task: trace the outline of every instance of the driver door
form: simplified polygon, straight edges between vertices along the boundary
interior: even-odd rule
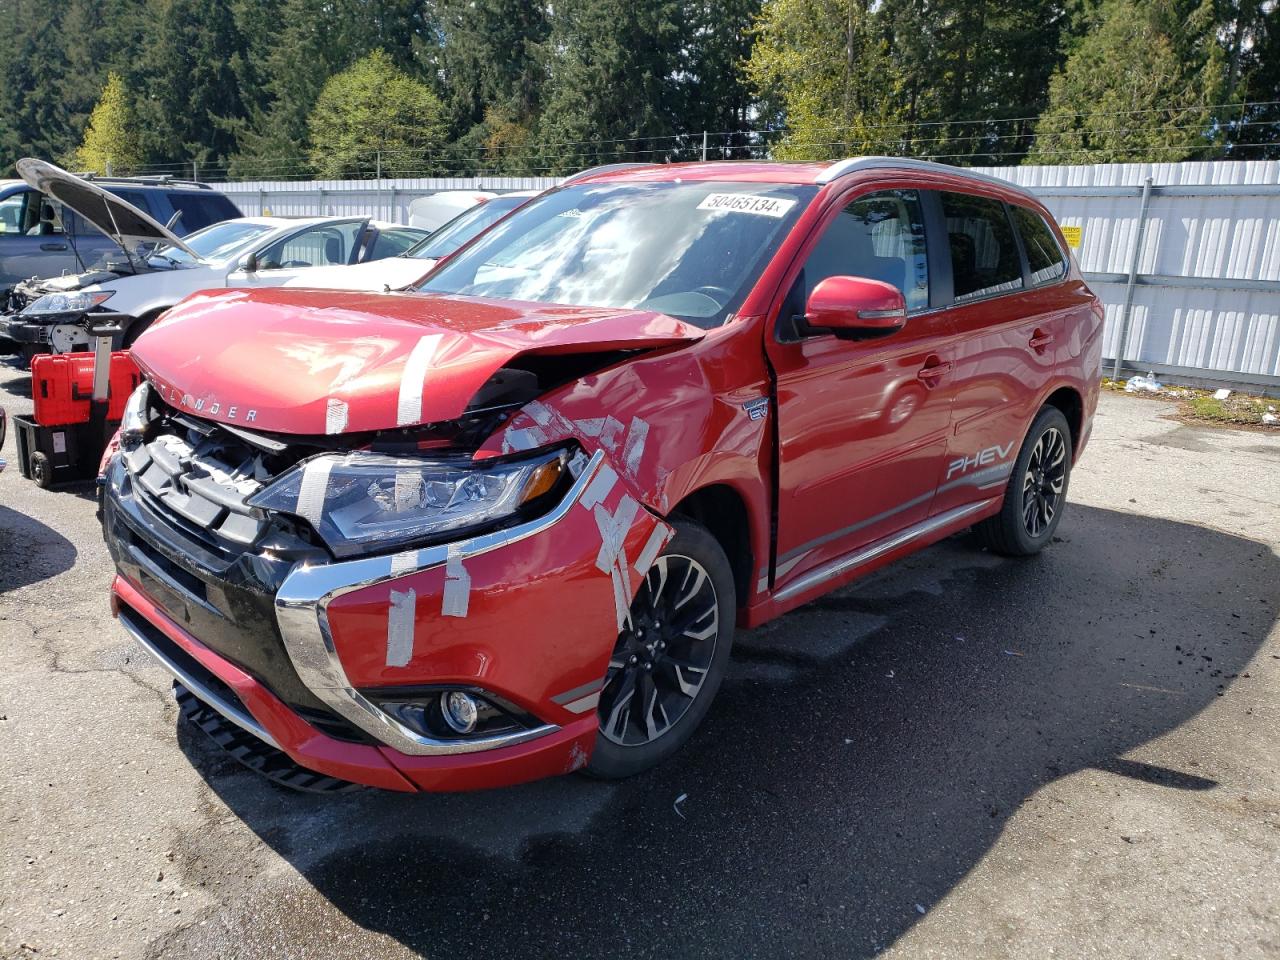
[[[775,592],[793,584],[799,592],[834,581],[847,570],[833,568],[848,555],[926,520],[946,453],[953,397],[948,373],[952,359],[952,330],[945,313],[930,309],[930,252],[926,246],[925,207],[920,190],[879,190],[847,200],[829,214],[810,248],[768,339],[767,352],[776,375],[779,477]],[[849,340],[815,331],[806,336],[792,321],[820,280],[837,275],[866,277],[894,284],[903,292],[908,310],[907,324],[894,332]]]
[[[278,286],[299,275],[300,271],[318,266],[339,267],[357,262],[366,225],[364,218],[345,221],[333,221],[304,228],[295,233],[272,241],[255,251],[258,269],[249,272],[237,266],[227,277],[227,287]]]

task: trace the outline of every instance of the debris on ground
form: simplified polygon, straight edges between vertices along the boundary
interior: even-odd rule
[[[1160,393],[1163,389],[1163,385],[1155,378],[1154,373],[1148,372],[1147,376],[1137,375],[1129,379],[1126,383],[1124,388],[1126,392],[1141,392]]]
[[[681,811],[680,806],[688,797],[687,793],[683,793],[677,797],[673,804],[673,810],[683,819],[687,819],[686,815]]]
[[[1177,419],[1199,423],[1213,423],[1270,428],[1280,426],[1280,419],[1274,399],[1242,393],[1228,388],[1212,390],[1187,387],[1163,387],[1153,392],[1148,386],[1133,386],[1136,380],[1139,385],[1148,384],[1155,378],[1138,376],[1126,381],[1103,378],[1102,385],[1104,389],[1152,399],[1176,401],[1179,408]]]
[[[1213,398],[1220,401],[1228,399],[1233,391],[1226,388],[1220,388],[1213,394]]]

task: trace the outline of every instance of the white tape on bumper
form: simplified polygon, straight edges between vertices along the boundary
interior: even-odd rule
[[[442,616],[464,618],[468,615],[471,587],[471,579],[463,564],[461,557],[454,553],[454,547],[451,546],[446,558],[445,579],[442,602]]]
[[[388,610],[388,622],[386,664],[390,667],[401,667],[407,665],[412,657],[416,608],[416,592],[412,589],[402,592],[390,590],[390,606]]]

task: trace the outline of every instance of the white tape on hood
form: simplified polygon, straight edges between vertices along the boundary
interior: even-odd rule
[[[308,463],[305,467],[299,489],[296,513],[309,521],[314,525],[318,525],[323,515],[324,506],[332,460],[325,458],[319,458]]]
[[[416,592],[412,588],[403,592],[391,590],[388,616],[386,665],[390,667],[401,667],[407,665],[412,657],[416,608]]]
[[[327,400],[326,411],[325,433],[330,435],[341,433],[347,429],[349,414],[349,408],[347,403],[337,398],[331,398]]]
[[[461,556],[455,552],[457,545],[451,545],[446,557],[445,579],[442,603],[442,616],[464,618],[468,615],[471,586],[471,579],[463,564]]]
[[[401,377],[397,408],[397,426],[405,426],[418,423],[422,417],[422,399],[426,375],[442,340],[442,334],[431,334],[421,337],[408,356]]]

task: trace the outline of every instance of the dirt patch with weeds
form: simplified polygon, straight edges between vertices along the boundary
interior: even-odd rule
[[[1176,404],[1179,410],[1170,417],[1185,423],[1212,425],[1270,433],[1280,433],[1280,399],[1264,397],[1231,391],[1225,398],[1216,397],[1217,391],[1171,385],[1162,387],[1159,391],[1140,390],[1126,391],[1125,386],[1126,381],[1103,378],[1102,389],[1140,399],[1153,400]],[[1268,416],[1275,418],[1269,421]]]

